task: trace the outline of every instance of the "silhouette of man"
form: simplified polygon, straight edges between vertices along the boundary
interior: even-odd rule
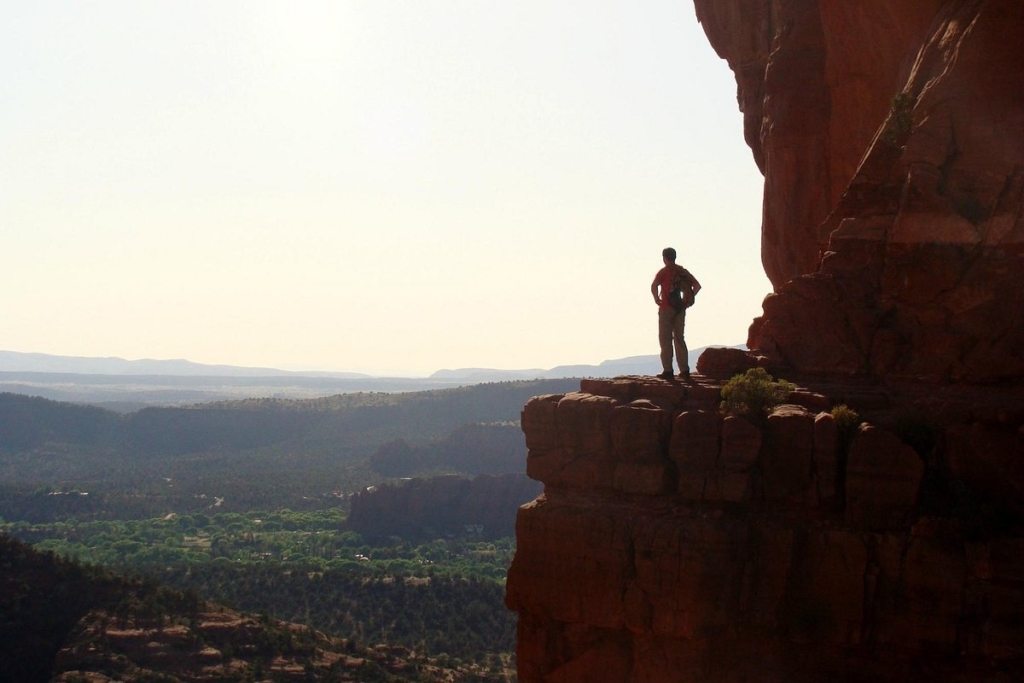
[[[663,372],[656,376],[668,380],[673,379],[673,350],[679,367],[679,378],[689,380],[688,350],[684,338],[685,318],[686,308],[692,305],[695,296],[702,286],[689,271],[676,263],[676,250],[670,247],[662,251],[664,267],[658,271],[651,285],[651,291],[655,302],[658,306],[660,355]]]

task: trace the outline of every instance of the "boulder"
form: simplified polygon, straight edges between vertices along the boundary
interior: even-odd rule
[[[900,526],[917,503],[924,470],[924,462],[916,451],[890,432],[868,425],[862,425],[851,445],[846,468],[846,522],[856,527],[885,528]]]

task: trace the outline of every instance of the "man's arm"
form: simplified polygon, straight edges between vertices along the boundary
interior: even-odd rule
[[[660,306],[662,302],[659,293],[659,280],[656,276],[652,283],[651,288],[651,292],[654,298],[655,303]]]

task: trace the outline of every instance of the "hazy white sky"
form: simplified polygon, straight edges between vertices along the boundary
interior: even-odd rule
[[[743,139],[732,74],[707,43],[689,0],[362,0],[327,2],[73,1],[3,2],[0,40],[0,349],[68,355],[190,359],[196,362],[411,375],[458,367],[540,368],[657,353],[656,310],[648,290],[664,246],[672,246],[705,287],[686,322],[689,346],[741,343],[770,286],[759,262],[761,178]]]

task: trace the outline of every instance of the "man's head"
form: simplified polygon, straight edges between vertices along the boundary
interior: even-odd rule
[[[664,259],[669,262],[674,263],[676,259],[677,254],[674,248],[669,247],[664,249],[662,253]]]

